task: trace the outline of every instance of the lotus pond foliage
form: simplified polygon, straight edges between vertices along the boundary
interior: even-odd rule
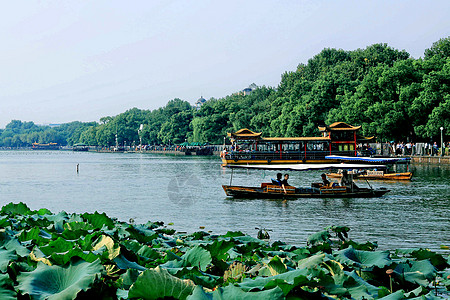
[[[439,253],[424,249],[399,249],[380,252],[374,242],[359,243],[349,239],[349,228],[344,226],[332,226],[309,237],[306,246],[294,246],[278,241],[272,243],[238,232],[216,235],[201,231],[190,234],[178,233],[159,222],[149,222],[145,224],[132,224],[118,220],[97,212],[80,214],[62,212],[55,214],[46,209],[34,211],[22,203],[4,205],[0,212],[0,299],[191,299],[406,299],[436,299],[449,297],[450,283],[450,259],[448,249],[445,245]]]

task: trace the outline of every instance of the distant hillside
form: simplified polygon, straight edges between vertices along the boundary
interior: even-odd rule
[[[413,59],[407,52],[394,49],[385,44],[377,44],[352,51],[333,49],[324,49],[305,64],[299,64],[296,71],[283,73],[278,87],[258,87],[249,93],[242,92],[218,99],[210,98],[197,109],[181,99],[173,99],[164,107],[151,111],[134,108],[116,116],[101,118],[100,123],[92,122],[88,123],[74,122],[52,128],[48,126],[38,126],[31,122],[12,121],[0,133],[0,147],[28,146],[33,142],[57,142],[63,145],[82,142],[92,145],[106,146],[114,144],[116,132],[121,144],[138,144],[141,137],[143,144],[180,143],[184,141],[197,142],[222,143],[226,133],[246,127],[256,131],[262,131],[265,136],[306,136],[317,135],[317,125],[330,124],[336,121],[343,121],[353,125],[361,125],[366,136],[376,135],[379,140],[414,141],[438,140],[441,125],[446,136],[450,135],[450,36],[436,42],[424,52],[424,59]]]

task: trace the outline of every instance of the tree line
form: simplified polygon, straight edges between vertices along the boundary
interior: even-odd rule
[[[115,145],[116,134],[120,145],[154,144],[178,144],[184,141],[217,144],[221,144],[226,133],[245,128],[260,132],[265,136],[318,136],[317,126],[342,121],[354,125],[362,125],[362,135],[376,136],[379,141],[439,141],[442,127],[446,136],[450,135],[450,36],[439,40],[426,50],[423,58],[414,59],[404,50],[397,50],[385,44],[375,44],[363,49],[348,51],[326,48],[303,64],[299,64],[296,70],[282,74],[280,84],[276,87],[258,87],[249,96],[237,93],[219,99],[211,98],[198,109],[188,102],[177,98],[169,101],[165,106],[154,110],[132,109],[113,117],[102,117],[99,122],[74,122],[63,124],[57,127],[39,126],[32,122],[12,121],[0,132],[0,147],[26,147],[35,142],[44,143],[55,142],[65,146],[80,143],[105,147]]]

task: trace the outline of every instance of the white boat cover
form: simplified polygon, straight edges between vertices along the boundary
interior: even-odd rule
[[[404,158],[391,158],[371,157],[354,157],[346,156],[330,155],[325,157],[326,159],[335,160],[347,161],[356,162],[377,163],[389,164],[393,164],[397,162],[407,162],[411,160],[412,159],[408,157]]]
[[[315,170],[338,169],[344,169],[348,170],[355,169],[372,169],[376,168],[379,169],[383,169],[387,167],[384,165],[353,164],[341,163],[335,163],[333,164],[280,164],[274,165],[276,164],[262,165],[227,165],[227,167],[234,168],[254,169],[273,170],[281,170],[300,171]]]

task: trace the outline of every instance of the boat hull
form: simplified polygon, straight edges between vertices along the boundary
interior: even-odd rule
[[[412,176],[412,172],[406,172],[402,173],[394,173],[372,174],[355,174],[353,175],[353,179],[357,179],[378,180],[411,180],[413,175]],[[330,178],[341,178],[343,174],[337,173],[329,173],[326,175]]]
[[[291,187],[285,192],[280,188],[271,189],[266,187],[254,187],[238,186],[222,185],[223,188],[227,196],[238,198],[253,198],[276,199],[286,199],[309,198],[365,198],[380,197],[390,191],[386,189],[372,189],[362,188],[352,191],[343,187],[323,189],[315,188],[297,188]]]

